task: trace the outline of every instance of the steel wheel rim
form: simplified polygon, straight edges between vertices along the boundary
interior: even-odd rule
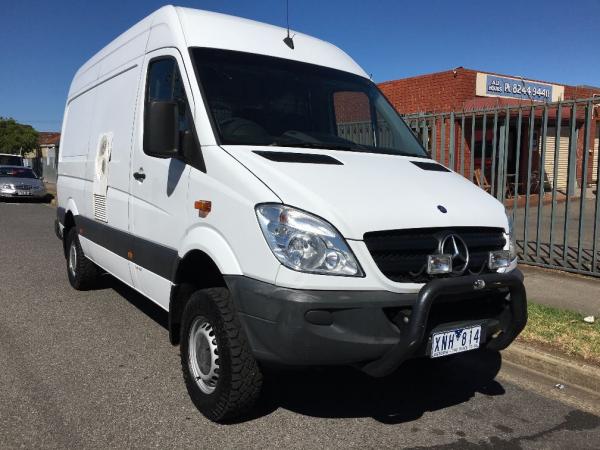
[[[77,251],[76,246],[74,242],[72,242],[69,251],[69,260],[68,262],[69,270],[74,278],[76,276],[77,256]]]
[[[190,329],[188,340],[188,357],[190,372],[199,388],[206,394],[211,394],[216,388],[219,377],[219,365],[217,341],[215,333],[212,324],[205,318],[200,316],[195,318]]]

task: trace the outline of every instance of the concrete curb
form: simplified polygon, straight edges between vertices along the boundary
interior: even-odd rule
[[[522,343],[513,343],[511,346],[502,352],[503,359],[509,362],[526,368],[550,377],[554,378],[564,384],[574,386],[597,393],[600,392],[600,368],[595,367],[584,363],[563,357],[548,353]]]

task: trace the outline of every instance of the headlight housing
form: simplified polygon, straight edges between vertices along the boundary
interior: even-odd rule
[[[509,252],[511,261],[517,258],[517,254],[516,239],[514,229],[514,221],[512,213],[511,214],[507,209],[506,213],[508,221],[509,230],[508,232],[509,248]]]
[[[269,246],[276,257],[284,266],[297,271],[320,274],[348,276],[356,276],[360,277],[364,275],[356,259],[344,239],[334,227],[322,219],[300,210],[280,204],[262,204],[256,206],[256,212],[261,229]]]
[[[16,187],[12,184],[2,184],[1,187],[2,189],[9,190],[14,190],[15,188]]]

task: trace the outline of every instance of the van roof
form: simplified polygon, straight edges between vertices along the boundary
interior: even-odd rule
[[[182,51],[190,47],[208,47],[240,51],[284,58],[334,68],[369,78],[363,69],[347,54],[332,44],[310,36],[293,31],[289,32],[294,37],[295,49],[290,49],[282,40],[288,34],[285,28],[233,16],[212,12],[168,5],[159,9],[140,21],[115,39],[90,59],[77,72],[70,87],[69,98],[84,90],[97,80],[113,73],[118,74],[119,70],[143,54],[162,47],[177,47]]]

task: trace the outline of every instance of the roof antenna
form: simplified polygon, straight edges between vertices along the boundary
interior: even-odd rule
[[[290,36],[289,19],[289,0],[286,0],[286,15],[287,33],[287,37],[284,38],[283,41],[289,48],[293,50],[294,48],[293,35],[292,37]]]

